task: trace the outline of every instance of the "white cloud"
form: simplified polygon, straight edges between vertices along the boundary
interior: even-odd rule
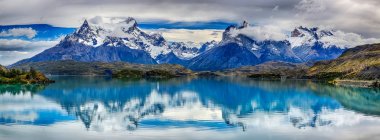
[[[374,38],[363,38],[361,35],[353,33],[346,33],[342,31],[337,31],[333,32],[334,36],[326,36],[322,38],[320,40],[328,45],[335,45],[339,47],[346,47],[350,48],[355,47],[360,45],[369,44],[379,43],[380,41],[380,39]]]
[[[10,30],[0,32],[0,37],[10,37],[8,36],[15,37],[20,37],[25,36],[30,39],[36,36],[38,32],[33,29],[29,27],[30,28],[18,28],[8,29]]]
[[[0,64],[3,65],[8,65],[16,62],[23,59],[32,57],[33,56],[43,51],[44,50],[54,46],[54,45],[58,44],[60,39],[52,41],[29,41],[18,39],[0,39]]]
[[[226,0],[198,0],[194,1],[184,0],[167,0],[163,1],[151,0],[130,0],[126,1],[122,0],[103,1],[97,0],[82,0],[78,2],[77,0],[35,0],[31,1],[25,0],[2,0],[0,3],[1,6],[0,11],[0,24],[19,24],[46,23],[58,26],[64,26],[77,27],[82,23],[83,19],[96,16],[111,17],[122,17],[129,16],[137,18],[140,21],[162,20],[177,21],[210,21],[217,20],[238,22],[244,19],[256,24],[263,25],[285,23],[281,26],[284,30],[291,25],[294,27],[302,25],[311,26],[333,26],[337,29],[347,32],[352,32],[360,34],[366,37],[376,37],[380,38],[380,25],[380,8],[379,10],[380,1],[376,0],[272,0],[240,0],[236,1]],[[277,7],[281,10],[276,11]]]
[[[216,41],[220,41],[222,37],[223,30],[198,30],[180,29],[160,29],[156,30],[148,30],[146,31],[152,32],[156,32],[161,33],[166,40],[171,41],[187,42],[189,41],[193,42],[198,43],[206,42],[214,40]]]
[[[278,11],[279,10],[279,6],[277,5],[271,10],[274,11]]]
[[[380,25],[380,9],[378,8],[380,5],[380,1],[376,0],[341,0],[337,1],[325,0],[301,0],[295,7],[297,16],[292,19],[296,23],[300,25],[317,26],[331,26],[336,29],[341,30],[347,32],[353,32],[362,35],[366,37],[375,37],[380,38],[380,33],[378,32],[380,29],[379,23]]]
[[[274,40],[278,41],[285,40],[287,36],[281,28],[277,26],[265,25],[267,26],[249,26],[245,28],[241,29],[239,29],[231,30],[231,36],[236,36],[240,34],[246,35],[247,36],[251,38],[259,41],[270,40]]]
[[[50,41],[28,41],[20,39],[0,39],[0,51],[21,51],[34,50],[43,48],[45,49],[51,47],[52,47],[57,44],[58,44],[59,41],[58,40]]]
[[[326,10],[325,1],[321,0],[301,0],[296,6],[295,4],[295,8],[301,11],[302,12],[304,12],[314,14],[321,12],[324,12],[322,11]]]

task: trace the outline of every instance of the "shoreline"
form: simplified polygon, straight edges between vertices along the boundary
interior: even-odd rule
[[[377,80],[355,80],[344,79],[340,80],[335,80],[331,81],[331,83],[337,86],[342,86],[359,87],[374,88],[376,87],[372,87],[373,85],[376,81]]]

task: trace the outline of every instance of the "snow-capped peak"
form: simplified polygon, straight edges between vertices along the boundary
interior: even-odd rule
[[[89,30],[90,32],[91,28],[90,27],[87,20],[85,20],[83,24],[81,26],[76,32],[78,34],[87,34]]]
[[[312,46],[316,43],[318,43],[323,44],[323,48],[335,47],[342,48],[347,48],[350,46],[343,44],[337,44],[331,43],[342,39],[336,35],[337,32],[319,28],[317,27],[309,28],[301,26],[296,28],[291,32],[291,36],[287,39],[291,44],[292,49],[293,48],[303,46]]]
[[[199,55],[199,49],[201,45],[197,43],[189,41],[190,42],[170,42],[169,45],[169,49],[178,57],[182,59],[190,59],[198,55]]]
[[[85,20],[81,27],[73,34],[68,36],[67,39],[89,46],[96,47],[100,46],[119,47],[128,47],[132,49],[144,50],[150,54],[152,58],[156,57],[160,54],[165,54],[169,53],[168,46],[166,41],[161,34],[154,33],[148,34],[138,28],[137,21],[133,18],[130,17],[121,19],[96,17],[89,20]]]
[[[132,49],[144,50],[150,54],[152,58],[156,59],[160,54],[165,55],[172,52],[177,56],[182,59],[190,59],[209,49],[217,45],[216,41],[204,45],[200,43],[190,42],[174,42],[168,43],[161,34],[157,33],[146,33],[138,28],[138,24],[136,20],[130,17],[121,19],[96,17],[85,21],[84,22],[79,29],[73,34],[69,36],[70,40],[89,46],[96,47],[100,46],[117,47],[128,47]],[[248,26],[248,22],[244,22],[242,26]],[[202,50],[200,52],[201,47],[205,47]]]
[[[267,40],[282,41],[286,39],[286,35],[281,28],[274,26],[266,25],[268,26],[251,26],[247,21],[243,21],[242,25],[236,26],[238,25],[233,25],[228,27],[224,32],[223,35],[223,39],[222,43],[231,42],[235,42],[239,44],[245,44],[243,40],[247,39],[254,40],[258,42],[266,41]]]
[[[135,19],[131,17],[128,17],[125,21],[126,23],[132,25],[132,27],[137,27],[137,23]]]
[[[291,37],[302,37],[306,35],[309,35],[315,38],[315,39],[319,39],[326,36],[333,36],[334,34],[333,35],[332,31],[321,29],[317,27],[309,28],[301,26],[299,27],[294,29],[291,33]]]
[[[87,20],[85,20],[81,26],[76,31],[76,32],[69,36],[64,39],[67,40],[68,40],[81,43],[90,46],[98,46],[102,44],[98,41],[98,34],[95,29],[96,28],[91,27]]]

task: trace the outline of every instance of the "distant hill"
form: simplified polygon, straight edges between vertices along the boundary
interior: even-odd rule
[[[7,71],[7,68],[1,65],[0,66],[0,71]]]
[[[25,68],[21,70],[19,69],[7,69],[7,68],[0,65],[0,84],[45,84],[53,82],[55,82],[49,79],[45,76],[45,75],[40,72],[39,72],[32,68]],[[25,70],[28,69],[29,69],[29,71]]]
[[[290,78],[303,78],[306,74],[306,72],[310,66],[305,63],[294,63],[278,61],[270,61],[268,62],[253,66],[246,66],[239,68],[226,70],[222,71],[223,75],[238,76],[246,76],[254,78],[265,78],[268,76],[274,78],[279,78],[283,77]]]
[[[373,44],[369,45],[364,45],[349,49],[342,54],[341,56],[334,60],[322,61],[318,62],[313,66],[309,69],[308,74],[310,76],[323,79],[333,79],[337,78],[344,79],[358,79],[369,80],[380,79],[380,44]]]
[[[169,72],[171,74],[177,76],[190,75],[193,73],[187,69],[182,66],[173,64],[158,64],[154,65],[140,64],[133,64],[125,62],[83,62],[68,60],[63,60],[61,61],[52,61],[36,62],[32,62],[26,63],[12,67],[18,69],[24,69],[28,68],[33,67],[37,70],[43,72],[44,74],[59,75],[110,75],[114,74],[123,70],[132,70],[144,72],[153,70],[157,70]]]
[[[255,65],[259,63],[260,61],[257,57],[246,48],[235,43],[229,43],[224,45],[223,45],[209,50],[202,54],[190,60],[190,64],[189,62],[188,66],[190,69],[198,71],[209,70],[213,71],[218,70],[228,69],[235,68],[248,65]]]

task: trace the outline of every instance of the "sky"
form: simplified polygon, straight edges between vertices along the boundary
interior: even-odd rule
[[[288,33],[297,26],[316,27],[323,27],[354,34],[364,38],[380,38],[380,0],[263,0],[0,0],[0,25],[47,24],[57,27],[77,28],[83,23],[84,19],[90,19],[98,16],[105,17],[133,17],[138,21],[142,28],[148,31],[161,32],[167,40],[178,41],[190,41],[201,42],[213,40],[220,40],[223,29],[230,24],[237,24],[246,19],[250,24],[258,26],[274,27],[283,32]],[[32,56],[58,42],[61,36],[57,36],[45,40],[35,39],[41,32],[26,28],[11,30],[4,30],[0,32],[0,64],[7,65],[22,58],[26,58]],[[17,42],[22,45],[14,47]],[[27,49],[11,49],[13,48],[29,48]]]

